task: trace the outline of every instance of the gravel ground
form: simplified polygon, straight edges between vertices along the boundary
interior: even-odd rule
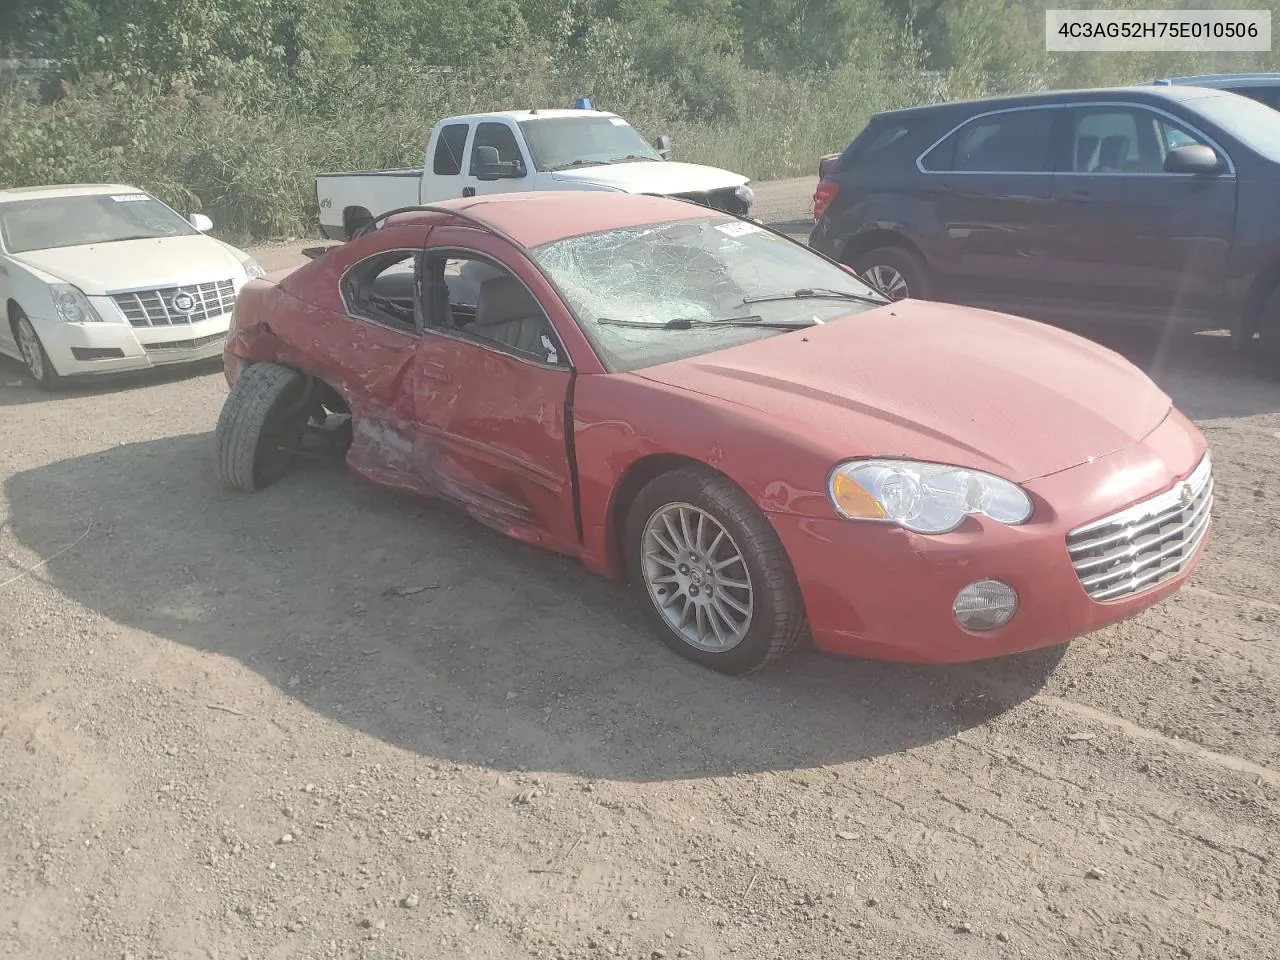
[[[957,668],[911,668],[802,654],[749,679],[728,679],[679,660],[654,639],[627,595],[568,562],[502,539],[449,510],[368,488],[331,463],[308,464],[260,495],[235,495],[217,484],[211,435],[226,389],[210,368],[45,396],[23,381],[18,365],[0,360],[0,824],[0,954],[28,958],[259,960],[282,958],[1004,958],[1274,957],[1280,899],[1280,383],[1261,381],[1219,336],[1107,339],[1146,367],[1208,434],[1219,470],[1215,533],[1200,572],[1178,596],[1133,620],[1049,653]],[[760,185],[762,215],[802,229],[813,180]],[[254,251],[270,266],[285,265],[305,243]]]

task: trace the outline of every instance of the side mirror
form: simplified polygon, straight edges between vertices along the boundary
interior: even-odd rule
[[[475,148],[474,153],[475,161],[474,165],[476,178],[483,181],[497,180],[500,176],[500,168],[499,155],[497,149],[491,146],[480,146]]]
[[[473,168],[476,179],[483,181],[493,181],[501,179],[516,179],[524,177],[526,173],[524,166],[519,160],[504,162],[500,161],[497,149],[492,146],[485,145],[474,148],[474,159]]]
[[[1210,146],[1199,144],[1192,144],[1171,150],[1166,156],[1163,169],[1169,173],[1200,174],[1211,174],[1220,172],[1225,166],[1222,160]]]
[[[669,135],[664,134],[659,137],[657,141],[657,150],[660,156],[664,159],[670,159],[672,152],[672,141]]]
[[[199,233],[206,233],[213,229],[214,224],[208,216],[200,213],[194,213],[188,218],[191,224]]]

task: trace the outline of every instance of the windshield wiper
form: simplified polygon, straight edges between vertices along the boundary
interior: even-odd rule
[[[675,317],[659,323],[611,318],[605,317],[597,318],[596,323],[603,324],[666,330],[689,329],[693,327],[748,326],[787,329],[797,329],[814,325],[814,321],[766,321],[759,314],[712,320],[704,320],[686,317]]]
[[[648,160],[652,160],[656,158],[643,155],[632,154],[626,156],[613,158],[606,162],[611,163],[619,163],[631,161]]]
[[[607,165],[616,161],[608,160],[594,160],[577,159],[549,167],[548,171],[553,172],[570,168],[582,166]]]
[[[863,294],[824,288],[802,288],[789,293],[782,293],[744,298],[743,303],[747,304],[788,300],[793,299],[831,299],[850,300],[867,303],[878,306],[892,302],[887,299],[877,299]]]

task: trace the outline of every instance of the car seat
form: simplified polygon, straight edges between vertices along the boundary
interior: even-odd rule
[[[484,280],[480,285],[474,329],[478,335],[510,346],[525,353],[541,355],[547,351],[541,340],[548,331],[547,321],[539,304],[519,280],[510,275],[501,275]]]

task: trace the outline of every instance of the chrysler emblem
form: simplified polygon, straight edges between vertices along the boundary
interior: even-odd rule
[[[179,291],[172,297],[171,304],[171,308],[178,313],[187,314],[192,313],[196,307],[196,301],[191,293],[184,291]]]
[[[1180,500],[1183,506],[1189,505],[1194,498],[1194,493],[1190,485],[1186,484],[1183,484],[1179,493]]]

